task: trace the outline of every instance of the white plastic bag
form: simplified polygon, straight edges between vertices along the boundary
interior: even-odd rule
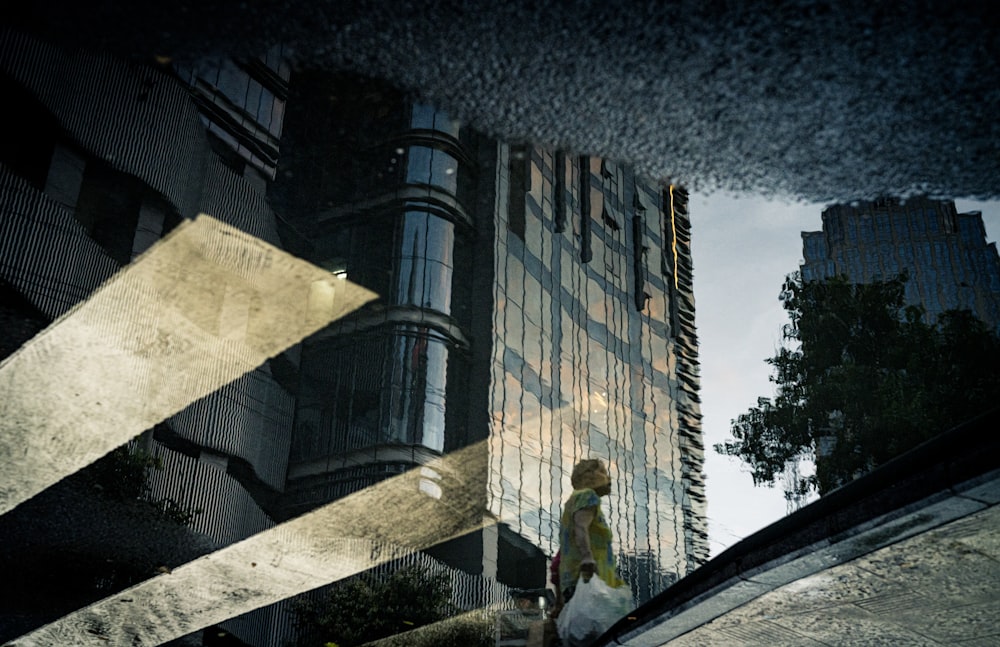
[[[560,612],[557,621],[558,633],[563,642],[564,647],[580,647],[588,644],[600,636],[615,622],[635,607],[630,588],[626,586],[612,588],[595,574],[586,583],[581,576],[577,583],[572,597]]]

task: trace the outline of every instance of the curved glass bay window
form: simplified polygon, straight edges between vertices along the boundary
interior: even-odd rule
[[[442,111],[435,109],[431,104],[415,103],[411,108],[411,117],[410,126],[415,130],[431,130],[450,135],[458,140],[460,133],[460,122],[452,118]]]
[[[415,201],[401,212],[392,212],[345,226],[321,243],[328,251],[330,269],[381,294],[380,308],[369,312],[365,331],[317,339],[303,348],[293,461],[310,461],[341,456],[380,445],[420,445],[435,451],[444,450],[445,404],[449,356],[452,342],[440,331],[422,322],[427,317],[447,322],[451,307],[456,237],[455,224]]]
[[[456,235],[454,223],[420,206],[414,206],[399,214],[386,215],[346,227],[326,240],[327,256],[319,264],[350,280],[376,292],[384,306],[414,306],[447,315],[451,313]]]
[[[400,244],[397,248],[398,252],[396,289],[393,304],[411,305],[432,309],[445,314],[450,312],[451,302],[455,239],[454,224],[429,212],[411,209],[404,214],[400,229]]]
[[[472,189],[470,185],[472,175],[468,159],[462,159],[458,144],[450,138],[439,138],[434,133],[418,137],[411,135],[394,139],[355,156],[357,164],[346,170],[350,178],[350,187],[345,189],[347,200],[382,200],[396,192],[411,189],[418,189],[417,194],[437,202],[453,200],[463,204]]]
[[[459,162],[456,158],[445,151],[425,146],[410,146],[406,152],[406,162],[405,183],[430,185],[443,190],[453,195],[457,195]]]
[[[407,325],[398,328],[392,341],[391,374],[388,391],[388,442],[423,445],[437,451],[444,451],[445,405],[448,351],[447,341],[439,334],[425,327]]]
[[[446,439],[446,419],[463,420],[464,398],[453,399],[446,411],[446,393],[449,379],[458,386],[467,368],[466,333],[451,310],[461,306],[467,285],[455,292],[455,281],[470,282],[472,278],[454,276],[457,238],[471,230],[471,220],[461,196],[472,197],[476,174],[475,158],[461,141],[459,123],[429,106],[416,105],[393,112],[400,121],[357,151],[350,151],[349,186],[318,215],[310,260],[337,275],[374,291],[380,298],[342,327],[334,326],[302,346],[297,412],[293,441],[290,476],[301,493],[319,483],[347,483],[353,470],[363,470],[361,481],[350,481],[351,487],[360,487],[391,464],[409,464],[457,443],[468,434],[461,423]],[[338,495],[341,490],[325,490],[316,500]]]
[[[319,340],[310,344],[303,355],[296,427],[292,450],[292,461],[308,461],[343,455],[384,444],[420,445],[439,452],[444,450],[445,398],[449,349],[447,339],[426,327],[402,324],[347,337]]]

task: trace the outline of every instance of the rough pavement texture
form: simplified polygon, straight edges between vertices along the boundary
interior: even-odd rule
[[[484,512],[483,477],[489,467],[486,443],[477,443],[326,505],[280,525],[202,557],[108,597],[13,640],[7,647],[50,646],[159,645],[253,610],[330,583],[496,522]],[[441,492],[429,495],[420,488],[429,470],[441,477]],[[384,514],[371,515],[373,509]]]
[[[543,145],[631,161],[651,176],[671,179],[697,191],[755,192],[823,202],[921,191],[944,197],[987,198],[998,197],[1000,114],[1000,23],[988,3],[936,1],[760,2],[557,2],[395,2],[320,0],[252,2],[185,0],[155,3],[76,3],[59,0],[8,10],[4,21],[36,30],[69,45],[95,46],[142,58],[158,54],[184,59],[211,54],[256,54],[269,43],[290,43],[300,65],[349,70],[387,79],[430,98],[482,130],[506,139],[527,139]]]
[[[132,584],[157,574],[157,567],[173,568],[220,548],[207,537],[196,533],[184,526],[164,520],[147,505],[106,499],[80,481],[78,473],[41,493],[13,511],[0,517],[0,569],[4,574],[4,586],[0,593],[0,642],[9,640]]]
[[[183,224],[0,364],[0,465],[0,515],[198,400],[255,368],[268,359],[374,298],[374,294],[210,217],[204,215]]]

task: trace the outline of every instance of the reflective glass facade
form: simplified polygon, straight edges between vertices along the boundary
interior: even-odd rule
[[[175,71],[190,88],[192,97],[199,107],[207,132],[221,143],[216,149],[234,165],[247,164],[268,179],[273,179],[277,162],[290,69],[281,47],[276,46],[263,56],[237,60],[225,58],[201,61],[189,65],[175,66]]]
[[[558,527],[562,504],[571,490],[567,476],[578,459],[600,456],[609,462],[614,485],[606,510],[621,552],[621,570],[643,599],[705,558],[700,468],[701,456],[686,197],[683,191],[646,182],[626,166],[598,159],[497,145],[498,189],[495,204],[493,341],[490,388],[490,509],[519,533],[552,555],[558,548]]]
[[[289,107],[287,129],[294,150],[284,157],[274,193],[286,221],[285,235],[299,254],[343,278],[370,288],[381,296],[375,305],[305,342],[298,356],[298,395],[285,499],[285,514],[295,514],[357,490],[422,461],[471,442],[467,424],[471,305],[468,301],[473,273],[467,268],[476,236],[467,204],[475,199],[475,135],[465,134],[456,122],[428,105],[407,102],[393,90],[364,78],[304,75],[297,87],[298,102]],[[302,183],[300,169],[316,177],[327,178],[348,167],[355,182]],[[333,99],[324,90],[336,91]]]
[[[381,479],[389,468],[478,441],[488,442],[492,467],[483,480],[484,503],[502,526],[435,552],[447,561],[511,585],[543,586],[545,560],[557,551],[558,520],[574,462],[592,456],[607,459],[616,484],[607,511],[615,527],[623,573],[644,600],[707,558],[689,222],[686,191],[646,180],[624,164],[498,142],[462,126],[447,115],[365,79],[315,76],[288,109],[285,130],[288,145],[275,186],[276,205],[301,243],[299,254],[382,295],[378,303],[302,345],[298,401],[286,498],[291,511],[303,510]],[[339,184],[331,178],[346,164],[357,182]],[[302,183],[303,174],[332,181]]]
[[[159,424],[136,441],[165,465],[151,480],[152,494],[200,511],[191,526],[223,546],[454,450],[479,442],[489,446],[490,469],[475,486],[485,511],[499,522],[474,535],[436,547],[414,560],[452,574],[461,607],[510,602],[508,586],[543,586],[573,463],[583,457],[601,457],[609,463],[615,489],[606,502],[624,575],[644,601],[707,558],[697,358],[687,196],[683,189],[645,180],[624,164],[496,141],[383,84],[355,76],[288,70],[277,50],[260,59],[157,68],[66,52],[9,32],[0,32],[0,66],[9,107],[21,118],[23,140],[4,147],[0,177],[1,287],[25,300],[24,316],[57,318],[183,220],[205,212],[380,294],[379,299]],[[287,613],[271,607],[227,622],[226,629],[255,645],[281,645],[289,632]],[[440,497],[442,475],[428,473],[421,490]],[[72,98],[59,87],[84,80]]]
[[[852,280],[864,282],[891,277],[906,270],[910,278],[906,286],[907,303],[924,306],[928,321],[934,321],[941,312],[951,309],[968,309],[1000,333],[1000,261],[995,242],[986,243],[981,212],[958,213],[953,201],[940,201],[917,197],[904,201],[885,199],[851,205],[835,205],[823,210],[823,231],[803,233],[803,279],[810,280],[837,275],[846,275]]]

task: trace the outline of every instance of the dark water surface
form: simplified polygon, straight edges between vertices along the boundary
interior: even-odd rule
[[[541,146],[554,168],[555,150],[622,161],[650,179],[685,186],[695,195],[736,194],[740,199],[694,200],[717,208],[692,214],[697,266],[717,281],[698,286],[698,330],[715,345],[702,356],[733,370],[735,350],[720,346],[735,337],[721,322],[749,329],[761,323],[745,312],[733,322],[732,303],[774,302],[783,273],[794,270],[800,247],[791,250],[787,266],[764,240],[789,250],[799,214],[810,214],[800,229],[816,229],[822,204],[921,193],[949,199],[990,200],[1000,199],[1000,70],[1000,24],[984,3],[906,2],[892,3],[850,2],[732,3],[721,9],[702,2],[653,3],[573,2],[395,2],[316,0],[253,2],[185,0],[150,4],[48,2],[6,10],[2,22],[69,48],[79,46],[147,62],[158,59],[184,66],[205,59],[256,56],[276,43],[288,47],[296,71],[354,72],[386,81],[424,101],[432,130],[446,131],[430,104],[495,139]],[[67,590],[55,606],[72,608],[146,578],[150,559],[175,565],[219,547],[205,538],[156,529],[157,518],[142,533],[120,523],[93,532],[86,520],[104,513],[71,493],[53,503],[51,490],[34,502],[57,511],[46,520],[7,517],[8,562],[30,554],[35,533],[54,536],[52,555],[34,556],[20,567],[26,577],[49,561],[71,564],[84,551],[120,560],[112,575],[86,574],[101,590]],[[430,178],[447,191],[461,192],[452,157],[434,156],[426,149]],[[309,569],[296,562],[294,546],[278,541],[267,555],[297,577]],[[432,230],[439,221],[427,218],[418,230],[450,251],[454,232]],[[0,637],[15,636],[53,618],[25,614]],[[765,264],[770,274],[751,280],[753,291],[728,283],[743,266],[743,280]],[[401,358],[416,358],[428,352],[416,341],[427,329],[410,336]],[[437,473],[418,476],[420,492],[441,494]],[[318,356],[316,371],[337,372],[336,354]],[[225,582],[237,588],[259,585],[258,572],[244,569],[246,581]],[[447,276],[451,281],[451,259],[429,257]],[[679,574],[667,573],[646,588],[660,590]],[[29,338],[46,323],[39,315],[18,343]],[[450,298],[434,292],[424,306],[437,308]],[[760,368],[772,349],[764,346],[751,358]],[[375,550],[364,544],[356,561],[375,560]],[[268,197],[294,201],[296,196],[281,195],[281,177]],[[700,243],[702,222],[719,244]],[[798,203],[801,208],[773,209],[769,200]],[[729,217],[752,221],[749,226],[725,228]],[[541,294],[523,295],[523,306],[541,302]],[[277,381],[288,366],[275,362],[271,368]],[[510,410],[525,411],[524,401],[511,397]],[[327,582],[344,574],[309,573]],[[436,438],[431,449],[447,452],[443,438]],[[230,542],[250,533],[232,527]],[[721,393],[722,379],[701,393]],[[368,348],[360,345],[350,351],[363,359]],[[537,450],[514,445],[514,456]],[[531,333],[515,333],[527,348]],[[374,256],[364,260],[374,267],[385,260]],[[440,473],[462,472],[444,463]],[[683,557],[678,538],[672,557]],[[745,256],[724,249],[747,247]],[[107,545],[124,546],[122,557]],[[295,580],[288,591],[307,588]],[[156,615],[152,606],[135,614]],[[606,170],[594,162],[595,178]],[[199,470],[213,459],[205,453]],[[649,556],[631,555],[637,564]]]

